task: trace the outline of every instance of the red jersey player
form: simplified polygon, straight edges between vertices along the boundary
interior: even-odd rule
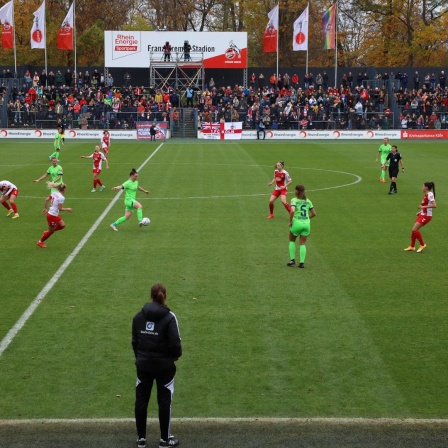
[[[46,197],[44,208],[42,212],[47,218],[48,230],[44,231],[42,236],[37,243],[38,246],[42,248],[46,248],[45,242],[54,232],[62,230],[65,228],[65,224],[60,215],[60,211],[72,212],[72,208],[64,208],[63,206],[65,199],[64,195],[66,188],[66,184],[60,183],[47,182],[47,187],[53,190],[50,196]]]
[[[102,149],[107,159],[110,145],[110,134],[108,130],[104,130],[103,133],[102,140],[101,138]]]
[[[422,190],[425,194],[420,205],[417,207],[421,210],[417,214],[417,218],[412,229],[411,238],[411,245],[403,250],[408,251],[415,251],[415,242],[417,238],[420,242],[420,246],[416,253],[420,253],[427,247],[423,240],[422,236],[419,229],[424,226],[431,221],[432,217],[432,212],[435,207],[436,209],[435,192],[435,186],[434,182],[425,182],[422,186]]]
[[[19,218],[18,210],[16,205],[15,200],[18,195],[18,190],[16,186],[7,180],[2,180],[4,181],[0,181],[0,202],[8,211],[7,216],[13,214],[12,219]],[[10,205],[6,202],[9,201]]]
[[[109,169],[108,161],[104,154],[100,152],[99,146],[97,145],[94,152],[89,156],[80,156],[80,158],[87,159],[93,159],[93,188],[91,191],[92,193],[97,191],[96,189],[97,185],[101,185],[100,191],[102,191],[106,188],[101,181],[98,176],[100,175],[102,167],[103,160],[106,164],[106,169]]]
[[[279,161],[281,162],[277,162],[273,180],[267,184],[270,186],[275,183],[275,188],[270,198],[269,205],[270,215],[269,213],[268,219],[274,218],[274,201],[280,196],[282,202],[289,214],[290,210],[290,206],[287,202],[286,195],[287,197],[287,187],[291,184],[292,180],[288,172],[284,168],[284,162]]]

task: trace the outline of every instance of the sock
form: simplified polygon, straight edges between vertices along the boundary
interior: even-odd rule
[[[137,209],[137,213],[138,221],[141,222],[143,218],[143,210],[144,209],[141,208]]]
[[[122,223],[126,221],[126,217],[124,216],[122,216],[113,223],[114,226],[117,226]]]
[[[1,203],[9,212],[10,208],[9,204],[5,201]]]
[[[15,203],[11,203],[11,206],[15,214],[16,214],[18,213],[16,204]]]
[[[300,263],[304,263],[305,262],[306,254],[306,245],[301,245],[299,246],[300,256]]]
[[[289,243],[289,248],[290,260],[294,260],[295,259],[295,255],[296,247],[295,242],[291,241]]]
[[[96,189],[97,184],[97,180],[95,178],[93,181],[93,189]]]
[[[43,242],[51,236],[51,233],[48,231],[44,231],[42,236],[40,240],[42,242]]]
[[[273,214],[274,209],[274,205],[273,203],[269,203],[269,206],[270,214]]]
[[[393,189],[393,182],[391,182],[390,187],[390,191],[389,189],[390,193]]]
[[[416,237],[422,246],[424,245],[424,242],[420,231],[416,230],[418,231],[415,231]],[[415,240],[414,241],[415,243]]]
[[[385,180],[385,176],[386,172],[387,171],[383,170],[381,172],[381,179],[384,180]]]
[[[392,182],[393,189],[396,190],[397,190],[396,182]]]
[[[98,185],[103,186],[103,185],[100,179],[98,179],[96,180],[97,184]]]
[[[291,210],[291,208],[289,204],[288,203],[284,203],[284,206],[289,213]]]
[[[415,242],[417,238],[417,231],[412,231],[411,236],[411,247],[415,247]]]

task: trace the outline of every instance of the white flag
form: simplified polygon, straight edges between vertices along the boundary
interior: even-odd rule
[[[294,23],[293,38],[293,51],[308,51],[308,32],[309,10],[309,5],[300,16]]]
[[[277,39],[279,23],[279,7],[278,5],[272,9],[268,14],[268,18],[269,20],[264,33],[263,42],[264,48],[264,52],[277,52]]]
[[[31,49],[46,49],[45,16],[45,0],[44,0],[42,4],[38,9],[38,10],[34,12],[33,26],[31,30]]]

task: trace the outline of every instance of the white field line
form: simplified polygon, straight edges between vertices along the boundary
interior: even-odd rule
[[[177,200],[214,199],[229,199],[244,197],[250,197],[271,196],[271,191],[266,193],[241,194],[235,195],[222,195],[200,196],[178,197],[170,197],[148,198],[141,198],[142,201],[146,200],[151,201],[167,200],[169,201],[174,200],[179,201]],[[307,189],[308,192],[324,191],[327,190],[342,188],[354,185],[362,181],[362,177],[356,174],[347,172],[331,170],[310,168],[302,168],[304,169],[331,172],[349,175],[355,177],[354,181],[349,183],[327,187],[312,189]],[[20,199],[45,199],[45,197],[24,196],[21,194]],[[95,200],[108,200],[109,198],[96,197],[89,198]],[[71,197],[70,200],[81,200],[85,202],[86,198],[75,198]]]
[[[118,200],[123,190],[120,190],[81,240],[72,252],[66,259],[48,283],[44,287],[26,310],[0,343],[0,357],[12,342],[14,338],[23,327],[42,301],[57,282],[71,263],[87,242],[95,231]],[[138,169],[139,172],[158,151],[162,147],[163,143],[162,142],[155,150],[143,163]]]
[[[369,425],[373,426],[388,425],[407,425],[411,426],[416,425],[432,425],[437,424],[448,425],[448,419],[427,419],[405,418],[270,418],[266,417],[240,418],[173,418],[172,421],[198,423],[230,423],[234,422],[251,423],[282,423],[311,424],[353,425]],[[56,423],[67,424],[86,424],[90,423],[94,424],[107,423],[122,423],[135,422],[134,418],[82,418],[78,419],[0,419],[0,426],[15,425],[43,424],[45,423],[52,424]],[[158,418],[148,418],[148,422],[158,422]]]

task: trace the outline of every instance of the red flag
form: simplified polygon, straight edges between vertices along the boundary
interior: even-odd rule
[[[74,17],[73,10],[73,2],[58,32],[57,39],[57,48],[61,50],[74,50],[73,41]]]
[[[279,9],[278,4],[274,9],[269,12],[268,16],[269,20],[264,33],[264,52],[277,52],[277,41],[279,18]]]
[[[12,0],[4,5],[0,10],[0,21],[2,24],[2,44],[3,48],[8,49],[14,49],[14,35],[13,12],[13,0]]]

